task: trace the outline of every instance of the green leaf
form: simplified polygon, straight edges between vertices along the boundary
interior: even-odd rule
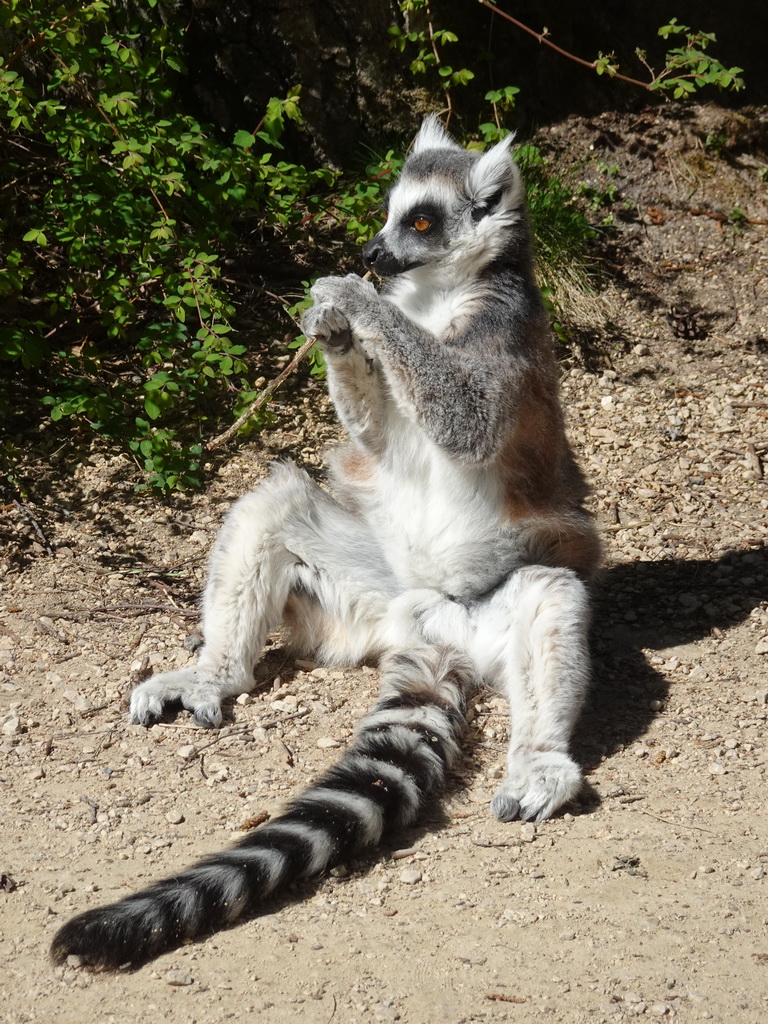
[[[255,140],[254,133],[241,129],[235,133],[233,144],[245,150],[249,149],[254,144]]]
[[[149,396],[144,401],[144,410],[151,420],[155,420],[160,416],[161,410],[160,406],[155,403]]]

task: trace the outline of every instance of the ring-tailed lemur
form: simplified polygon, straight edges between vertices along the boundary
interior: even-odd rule
[[[324,347],[331,395],[350,440],[332,460],[333,496],[292,465],[278,466],[267,481],[235,504],[215,543],[203,605],[205,643],[196,666],[155,676],[133,690],[130,720],[149,725],[178,700],[206,727],[221,724],[221,700],[253,687],[253,671],[268,633],[287,622],[297,647],[333,665],[379,657],[382,693],[341,760],[279,816],[230,849],[113,905],[88,911],[64,925],[53,941],[57,961],[76,953],[88,964],[107,967],[141,963],[191,937],[229,923],[295,878],[312,875],[380,843],[390,830],[413,822],[457,758],[467,695],[479,680],[495,686],[510,699],[511,723],[508,774],[491,802],[500,820],[547,818],[580,790],[581,775],[567,748],[588,680],[586,580],[600,559],[595,530],[583,507],[586,488],[566,440],[546,317],[533,276],[530,232],[520,177],[505,140],[481,155],[461,148],[432,117],[423,124],[387,204],[386,225],[363,250],[364,261],[376,274],[390,279],[381,293],[357,276],[318,279],[302,326]]]

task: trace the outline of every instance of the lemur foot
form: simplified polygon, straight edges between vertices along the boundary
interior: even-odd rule
[[[582,777],[580,769],[568,755],[558,751],[549,751],[516,756],[509,761],[508,776],[498,789],[491,803],[492,814],[501,821],[511,821],[518,817],[525,820],[541,821],[552,816],[557,809],[577,795],[582,785]]]
[[[196,723],[205,728],[218,728],[222,723],[221,700],[221,686],[212,673],[195,666],[159,674],[138,685],[133,691],[130,698],[129,717],[132,724],[150,725],[159,720],[170,703],[179,702],[187,709],[193,712]]]

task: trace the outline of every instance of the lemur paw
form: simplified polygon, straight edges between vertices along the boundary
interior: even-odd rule
[[[130,723],[149,726],[161,718],[168,705],[179,702],[187,709],[193,712],[196,723],[205,728],[218,728],[222,721],[220,687],[212,675],[195,666],[156,675],[136,687],[130,696],[129,717]]]
[[[352,345],[352,336],[349,324],[343,313],[332,304],[325,302],[317,303],[303,314],[301,322],[303,331],[306,336],[316,338],[321,347],[342,353],[348,351]]]
[[[370,281],[366,281],[355,274],[349,274],[344,277],[327,277],[318,279],[309,291],[317,307],[327,305],[335,307],[343,313],[354,329],[354,319],[379,298],[376,290]]]
[[[492,814],[501,821],[511,821],[518,817],[525,820],[541,821],[552,816],[557,809],[577,795],[582,785],[582,777],[580,769],[568,755],[557,751],[519,755],[509,760],[508,776],[498,789],[491,803]]]

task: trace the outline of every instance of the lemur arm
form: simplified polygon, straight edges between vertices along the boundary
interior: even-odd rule
[[[330,395],[340,420],[350,435],[359,445],[375,454],[380,452],[384,446],[384,434],[386,387],[382,379],[380,367],[363,350],[356,338],[351,348],[342,354],[325,349],[325,356],[328,373],[328,383]]]
[[[342,313],[366,350],[374,353],[393,399],[408,418],[415,420],[432,440],[454,456],[471,461],[484,461],[492,457],[498,449],[511,422],[525,374],[504,373],[502,367],[492,364],[495,347],[502,356],[502,345],[495,346],[493,337],[485,337],[481,346],[464,347],[446,344],[418,325],[356,275],[341,278],[321,278],[311,290],[315,301],[332,307]]]
[[[353,335],[346,317],[335,307],[326,303],[318,302],[306,312],[302,319],[302,328],[307,336],[315,337],[323,351],[327,367],[327,376],[330,394],[340,420],[352,439],[365,449],[373,453],[380,452],[384,444],[383,424],[385,419],[386,386],[382,380],[380,367],[363,349],[358,339]]]

